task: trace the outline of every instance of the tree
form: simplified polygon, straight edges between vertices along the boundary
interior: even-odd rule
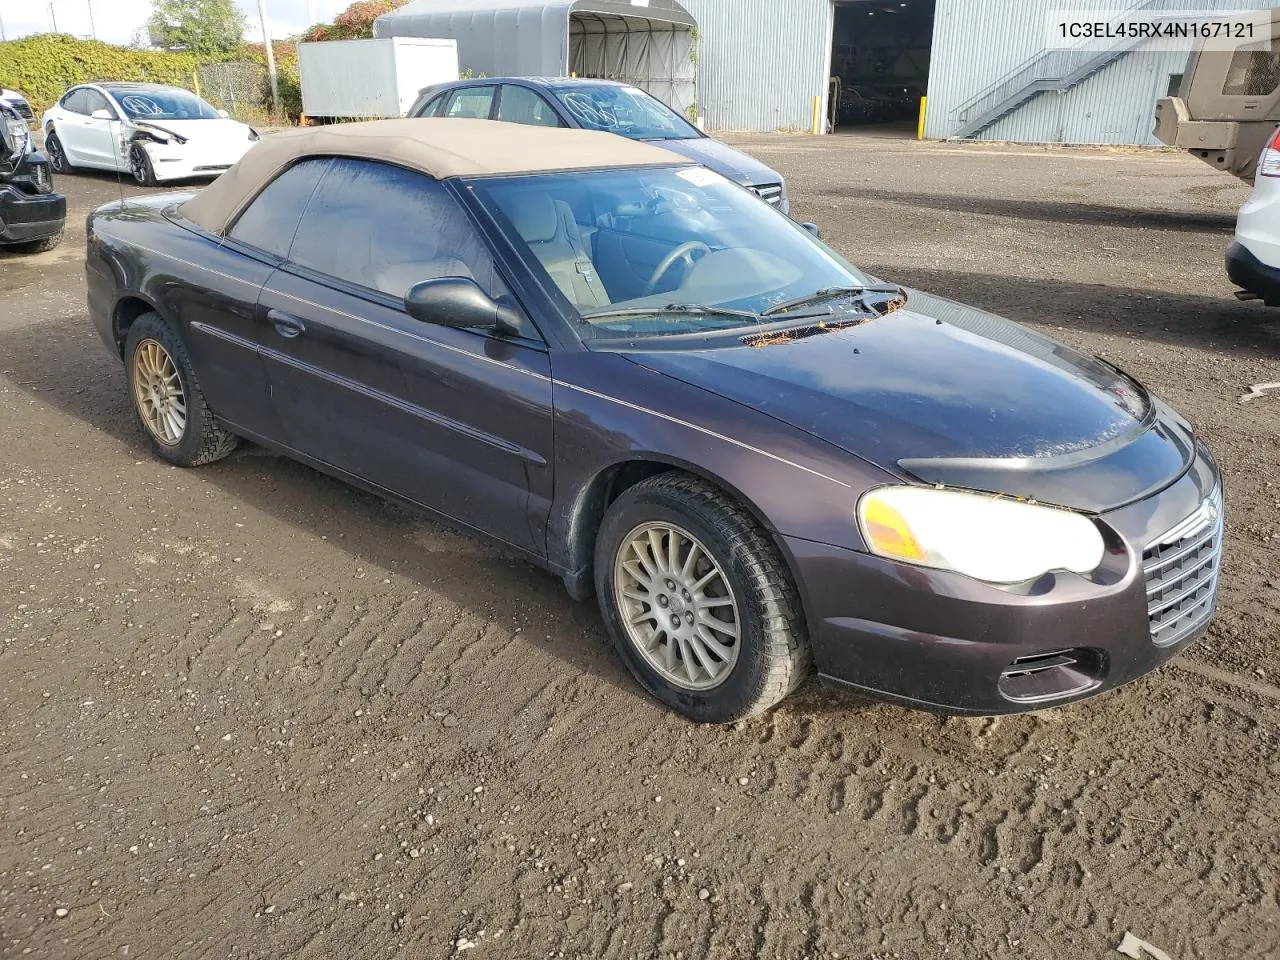
[[[242,43],[246,19],[233,0],[154,0],[154,11],[146,25],[152,45],[169,50],[182,50],[197,54],[225,54],[238,49]]]
[[[408,0],[357,0],[336,16],[332,24],[315,24],[302,34],[302,40],[307,41],[358,39],[364,39],[373,37],[373,22],[378,17],[394,11],[405,4]]]

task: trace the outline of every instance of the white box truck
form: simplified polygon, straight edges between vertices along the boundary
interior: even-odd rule
[[[458,62],[456,40],[446,39],[397,37],[391,38],[298,43],[298,60],[304,114],[311,120],[399,117],[406,114],[422,88],[434,84],[458,79]]]

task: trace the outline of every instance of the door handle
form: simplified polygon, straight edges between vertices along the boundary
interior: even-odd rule
[[[299,318],[291,314],[271,308],[267,314],[267,318],[274,328],[277,334],[285,338],[293,339],[304,333],[306,329],[304,322]]]

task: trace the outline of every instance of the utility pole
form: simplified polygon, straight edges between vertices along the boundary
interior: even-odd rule
[[[272,43],[269,31],[265,4],[265,0],[258,0],[258,6],[263,36],[268,75],[271,89],[273,111],[278,115],[280,110],[277,73]]]
[[[0,14],[0,42],[4,42],[8,40],[7,39],[5,32],[3,20],[3,16],[4,15]]]
[[[50,0],[48,5],[52,26],[52,32],[56,34],[58,31],[53,0]]]
[[[86,0],[87,4],[92,36],[95,40],[97,39],[96,32],[96,26],[94,20],[92,6],[92,0]]]

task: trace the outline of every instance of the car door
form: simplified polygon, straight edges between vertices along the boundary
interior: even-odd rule
[[[501,84],[496,115],[496,119],[501,121],[552,127],[561,127],[565,125],[552,105],[542,96],[530,88],[514,84]]]
[[[438,115],[442,117],[458,118],[489,119],[492,115],[497,84],[486,84],[460,87],[452,91]]]
[[[212,409],[238,431],[256,439],[283,444],[288,442],[268,392],[265,368],[260,353],[259,292],[287,254],[307,204],[329,163],[327,159],[306,159],[287,168],[267,185],[221,237],[206,235],[206,245],[196,257],[179,254],[201,266],[208,275],[206,286],[190,289],[181,310],[189,332],[187,346],[201,378],[201,386]],[[222,296],[223,288],[236,296]]]
[[[77,144],[85,165],[108,169],[127,169],[127,159],[119,146],[119,134],[120,122],[117,110],[100,91],[90,88],[82,88],[82,103],[86,113],[76,117],[77,135]]]
[[[486,245],[461,204],[446,186],[421,174],[377,162],[336,157],[325,173],[302,219],[285,264],[268,280],[260,304],[263,355],[275,407],[291,447],[308,456],[535,554],[545,552],[545,525],[552,492],[552,395],[548,352],[531,323],[515,338],[421,323],[404,312],[404,294],[419,281],[447,276],[470,276],[491,295],[515,305]]]
[[[83,166],[93,165],[89,154],[90,136],[88,88],[80,87],[72,90],[65,94],[59,103],[59,112],[55,120],[55,127],[65,155],[72,165]]]

